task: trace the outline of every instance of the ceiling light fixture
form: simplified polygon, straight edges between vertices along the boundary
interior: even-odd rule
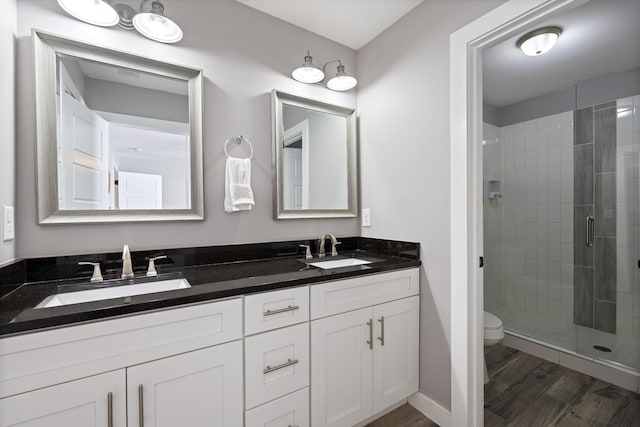
[[[137,31],[146,37],[158,42],[167,43],[176,43],[182,39],[183,33],[180,27],[173,21],[166,17],[163,4],[159,1],[153,0],[151,4],[151,12],[143,12],[143,5],[150,0],[142,0],[140,6],[140,12],[133,17],[133,25]]]
[[[117,12],[109,4],[102,0],[57,0],[61,8],[70,15],[82,21],[93,25],[102,26],[113,26],[119,23],[119,17]]]
[[[308,50],[306,56],[305,56],[303,65],[293,70],[292,77],[296,80],[303,83],[316,83],[320,82],[324,79],[325,75],[323,70],[313,64],[313,59]]]
[[[557,40],[562,33],[562,29],[558,27],[545,27],[530,32],[521,37],[516,43],[517,47],[521,49],[526,56],[538,56],[546,53],[553,48]]]
[[[329,89],[336,91],[345,91],[351,89],[357,85],[357,81],[355,77],[349,75],[345,72],[345,68],[341,61],[336,59],[326,62],[322,68],[319,67],[313,64],[313,59],[308,50],[303,65],[293,70],[292,77],[299,82],[312,84],[322,82],[325,77],[327,64],[328,65],[334,62],[338,62],[338,65],[336,74],[328,80],[326,84]]]

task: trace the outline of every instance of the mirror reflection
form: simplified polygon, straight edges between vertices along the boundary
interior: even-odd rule
[[[283,104],[283,201],[285,210],[330,209],[348,209],[347,122],[346,117],[287,104]]]
[[[357,217],[357,191],[358,187],[356,123],[354,109],[329,104],[273,90],[272,98],[274,180],[274,218],[279,219]]]
[[[188,81],[112,65],[64,54],[57,53],[57,89],[56,93],[57,125],[58,210],[191,209],[191,173]]]

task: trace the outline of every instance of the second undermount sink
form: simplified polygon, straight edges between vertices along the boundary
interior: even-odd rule
[[[34,308],[46,308],[96,301],[115,298],[147,294],[188,288],[192,287],[186,279],[173,279],[171,280],[166,280],[127,285],[123,285],[108,287],[55,294],[48,296]]]
[[[313,262],[307,263],[309,265],[323,269],[330,269],[368,264],[372,262],[367,260],[356,258],[345,258],[347,259],[330,260]]]

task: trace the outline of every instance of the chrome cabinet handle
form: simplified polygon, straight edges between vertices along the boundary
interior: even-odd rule
[[[288,359],[288,361],[279,365],[272,367],[268,365],[266,367],[263,372],[265,374],[290,366],[297,364],[300,361],[297,359]]]
[[[381,336],[377,339],[381,341],[381,345],[384,346],[384,316],[381,316],[378,320],[381,324]]]
[[[369,319],[369,321],[365,323],[369,326],[369,340],[365,342],[370,345],[369,346],[369,347],[372,351],[373,347],[373,326],[372,319]]]
[[[591,214],[586,217],[585,228],[585,243],[587,247],[593,247],[594,239],[594,218]]]
[[[107,418],[108,416],[107,425],[109,427],[113,427],[113,394],[114,393],[110,392],[107,395]]]
[[[143,393],[143,385],[139,383],[138,389],[138,393],[139,413],[139,427],[144,427],[144,414]]]
[[[300,307],[296,305],[292,306],[290,305],[284,308],[272,310],[266,310],[263,314],[264,316],[268,316],[286,312],[298,310]]]

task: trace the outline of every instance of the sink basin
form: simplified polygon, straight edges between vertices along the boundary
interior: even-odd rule
[[[356,258],[347,258],[345,259],[331,260],[312,262],[307,264],[309,265],[323,269],[330,269],[368,264],[372,262],[367,260]]]
[[[153,293],[181,289],[192,287],[186,279],[174,279],[160,281],[148,282],[138,284],[114,286],[110,287],[63,293],[50,295],[37,305],[35,308],[47,308],[108,299]]]

